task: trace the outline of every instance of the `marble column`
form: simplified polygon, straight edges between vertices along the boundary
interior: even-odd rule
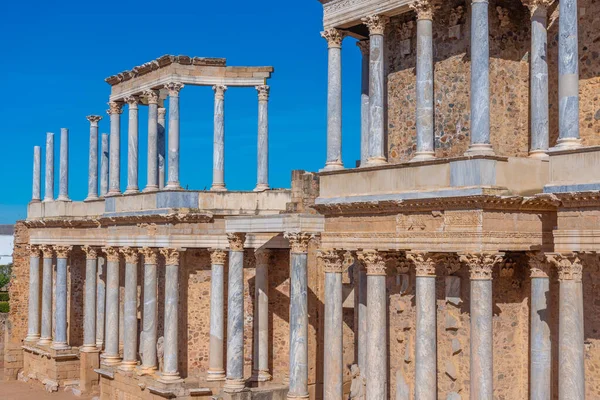
[[[53,260],[54,250],[51,246],[43,245],[40,246],[43,256],[42,288],[42,300],[41,323],[41,336],[38,345],[50,345],[52,342],[52,322],[53,272]]]
[[[548,83],[548,64],[547,41],[547,8],[553,0],[524,0],[525,5],[529,7],[531,14],[531,35],[530,68],[530,134],[531,136],[529,157],[542,158],[548,158],[547,154],[549,146],[549,106]]]
[[[407,258],[414,264],[416,272],[416,332],[415,355],[415,383],[415,400],[437,400],[437,335],[436,316],[437,312],[436,299],[436,262],[433,254],[427,253],[407,253]]]
[[[37,342],[40,338],[40,247],[32,244],[29,248],[30,252],[29,279],[28,310],[28,332],[25,341],[32,342]]]
[[[365,375],[367,366],[366,350],[368,338],[368,327],[367,312],[368,308],[367,299],[367,276],[365,264],[361,260],[357,260],[355,263],[358,269],[358,278],[356,291],[358,291],[358,330],[357,335],[358,339],[357,352],[357,360],[360,371],[363,376]]]
[[[122,108],[124,103],[115,101],[111,101],[109,104],[109,110],[106,111],[110,117],[110,140],[109,163],[109,190],[106,196],[121,195],[120,182],[120,117],[123,111]]]
[[[559,137],[556,148],[563,149],[582,147],[579,132],[579,68],[578,39],[578,9],[577,0],[560,0],[559,5],[560,14],[559,17],[559,32],[558,36],[559,40],[559,57],[558,61],[559,79],[558,85],[559,99]]]
[[[138,349],[137,336],[138,332],[137,309],[137,294],[138,270],[139,256],[138,249],[124,246],[121,250],[126,262],[125,269],[125,284],[124,307],[123,357],[119,369],[126,371],[133,371],[137,365],[137,355]]]
[[[97,260],[97,292],[96,299],[97,297],[96,308],[96,346],[99,351],[104,347],[105,327],[105,315],[106,293],[106,257],[101,256]]]
[[[245,234],[241,233],[233,233],[227,235],[230,249],[229,254],[228,289],[228,299],[227,338],[227,359],[226,380],[223,389],[228,392],[235,392],[244,389],[244,368],[243,364],[244,356],[244,337],[243,333],[244,327],[244,284],[243,263]]]
[[[388,371],[387,350],[387,301],[386,278],[386,269],[384,261],[380,253],[372,249],[359,253],[360,259],[364,262],[367,272],[367,301],[368,305],[367,324],[369,328],[367,342],[367,354],[366,369],[367,391],[366,400],[374,400],[387,399],[387,375]]]
[[[432,20],[435,6],[432,0],[414,2],[410,7],[415,10],[417,17],[417,38],[416,73],[416,129],[417,133],[416,142],[416,152],[411,161],[421,161],[435,158],[434,145],[434,98],[433,53],[433,25]],[[417,385],[417,391],[424,385]]]
[[[342,82],[341,59],[341,48],[343,39],[345,35],[342,31],[334,28],[321,32],[321,36],[327,40],[328,46],[328,80],[327,103],[327,159],[324,171],[332,170],[343,169],[342,152]]]
[[[147,374],[151,373],[157,369],[157,353],[156,346],[158,337],[157,334],[157,321],[158,317],[157,300],[157,249],[145,247],[141,250],[144,257],[144,266],[143,315],[141,341],[141,363],[140,370],[142,374]]]
[[[106,301],[105,312],[106,316],[105,329],[105,350],[102,356],[104,365],[114,366],[118,365],[120,361],[119,350],[119,274],[120,259],[118,247],[105,247],[103,250],[106,255],[107,259],[106,290]]]
[[[329,250],[320,252],[319,257],[322,263],[325,274],[324,346],[324,367],[323,380],[324,384],[323,395],[323,400],[338,400],[343,398],[343,375],[344,371],[343,358],[343,300],[342,285],[343,259],[343,252],[338,250]]]
[[[178,369],[178,327],[179,279],[180,257],[180,250],[176,249],[167,248],[159,250],[165,258],[165,286],[164,329],[164,361],[163,370],[160,375],[160,380],[166,382],[172,382],[181,380]]]
[[[369,150],[368,165],[378,165],[387,163],[385,154],[384,97],[385,90],[384,57],[384,33],[388,18],[380,15],[374,15],[363,19],[363,23],[368,26],[370,38],[369,90]]]
[[[213,181],[211,190],[216,191],[222,191],[226,190],[224,179],[224,95],[227,87],[223,85],[214,85],[213,89],[215,93],[214,100],[214,128],[213,151]]]
[[[268,85],[256,86],[258,93],[258,130],[257,163],[257,185],[253,191],[263,191],[269,189],[269,152],[268,129],[268,107],[269,91],[270,89]]]
[[[493,267],[501,261],[501,256],[487,253],[461,254],[461,261],[469,266],[470,274],[470,327],[471,331],[470,346],[470,393],[471,399],[493,399],[493,323],[492,275]]]
[[[53,201],[54,199],[54,133],[48,132],[46,138],[45,170],[45,185],[44,202]]]
[[[290,263],[290,313],[289,372],[289,391],[287,395],[287,399],[309,399],[308,386],[308,301],[307,294],[308,288],[307,265],[309,241],[313,235],[305,232],[287,232],[283,235],[289,240],[291,252]]]
[[[102,117],[95,115],[91,115],[86,117],[90,123],[89,150],[88,179],[88,193],[85,201],[92,201],[98,199],[98,124]]]
[[[268,287],[268,271],[271,258],[271,254],[269,250],[257,250],[255,254],[256,258],[255,293],[255,319],[256,329],[254,363],[254,368],[253,375],[256,381],[263,382],[271,380],[271,375],[269,371],[269,301],[268,296],[269,292]]]
[[[83,323],[84,333],[84,339],[83,346],[80,350],[84,352],[97,351],[96,332],[96,311],[97,271],[97,263],[98,257],[96,248],[91,246],[83,246],[82,249],[86,254],[85,284],[84,287],[84,319]]]
[[[59,193],[57,201],[71,201],[68,194],[68,171],[69,167],[68,162],[68,155],[69,131],[65,128],[61,128],[60,148],[59,171]]]
[[[57,261],[55,290],[55,297],[56,301],[55,308],[55,335],[52,344],[52,349],[65,349],[69,348],[67,341],[67,301],[68,297],[67,284],[67,262],[72,246],[55,246],[56,255]]]
[[[528,261],[531,273],[530,328],[530,369],[529,386],[530,398],[533,400],[550,400],[552,385],[551,369],[552,349],[549,322],[550,314],[548,306],[548,300],[550,296],[549,264],[546,261],[544,254],[540,252],[533,252],[528,254]]]
[[[224,325],[224,265],[228,254],[223,250],[217,249],[211,250],[211,281],[210,304],[210,328],[209,351],[209,368],[207,374],[207,381],[220,381],[225,380],[224,359],[223,355]]]
[[[159,92],[156,90],[148,90],[143,93],[148,103],[148,138],[147,161],[147,184],[143,192],[151,192],[159,190],[158,148],[159,144],[158,135],[158,110]],[[163,150],[164,148],[164,134],[163,136]],[[164,179],[164,169],[163,171],[163,181]]]
[[[488,0],[471,0],[471,92],[470,101],[471,115],[470,119],[471,133],[471,143],[466,155],[477,155],[482,154],[493,155],[494,153],[490,139],[490,99],[489,76],[489,41]]]
[[[168,179],[167,184],[165,187],[166,190],[181,190],[179,173],[180,159],[180,123],[179,92],[185,86],[181,83],[177,82],[171,82],[165,85],[165,87],[169,93],[169,110],[168,133]]]
[[[32,193],[32,197],[31,201],[32,203],[36,202],[40,202],[41,198],[41,150],[39,146],[34,146],[33,176]]]
[[[157,131],[158,147],[158,181],[159,189],[161,190],[164,188],[166,179],[165,180],[166,170],[166,151],[165,147],[166,135],[165,137],[166,129],[166,108],[159,106],[158,109],[158,127]]]
[[[105,197],[108,191],[109,181],[109,135],[104,132],[101,136],[100,171],[100,196]]]
[[[128,96],[125,100],[128,105],[129,114],[128,123],[128,140],[127,187],[124,194],[139,193],[138,180],[138,163],[139,135],[138,131],[139,123],[138,112],[139,96]]]
[[[364,40],[356,42],[356,43],[360,50],[362,57],[361,80],[361,151],[360,166],[363,167],[367,165],[369,150],[369,62],[369,50],[370,44],[369,40]]]
[[[585,369],[584,324],[583,307],[582,262],[578,254],[548,254],[548,260],[557,268],[559,283],[559,324],[558,347],[558,399],[563,400],[585,399]]]

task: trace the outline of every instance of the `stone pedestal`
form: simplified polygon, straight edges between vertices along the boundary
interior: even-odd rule
[[[99,376],[94,370],[99,368],[100,364],[100,351],[96,349],[97,350],[88,350],[80,352],[80,360],[79,383],[79,390],[84,394],[92,393],[99,384]]]

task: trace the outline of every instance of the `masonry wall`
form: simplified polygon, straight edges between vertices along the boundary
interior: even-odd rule
[[[530,13],[520,0],[491,0],[489,9],[490,49],[491,142],[497,154],[508,156],[527,156],[529,147],[529,77]],[[435,144],[437,157],[460,156],[467,150],[470,140],[470,21],[469,8],[462,0],[444,1],[434,18],[433,30],[434,50],[434,70]],[[391,19],[386,32],[388,81],[388,157],[391,162],[402,162],[411,159],[416,149],[415,93],[416,37],[415,13],[407,13]],[[600,145],[600,24],[600,3],[596,0],[579,0],[580,108],[580,133],[584,145]],[[549,61],[549,82],[550,146],[555,145],[558,136],[558,11],[556,4],[549,9],[548,47]]]

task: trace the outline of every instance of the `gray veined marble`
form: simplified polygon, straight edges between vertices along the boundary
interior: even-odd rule
[[[362,375],[365,375],[367,369],[366,353],[368,333],[368,327],[367,312],[368,308],[367,301],[367,276],[365,268],[359,268],[358,283],[358,350],[357,348],[358,356],[358,365]]]
[[[120,185],[120,119],[121,115],[120,112],[113,111],[110,115],[110,135],[109,170],[109,190],[107,195],[117,195],[121,194]]]
[[[165,185],[166,171],[166,151],[165,146],[166,134],[166,109],[163,107],[158,107],[158,126],[157,130],[158,150],[158,181],[159,189],[163,189]]]
[[[386,318],[387,308],[386,279],[384,275],[367,275],[367,281],[368,327],[369,327],[367,343],[367,368],[366,372],[367,384],[367,400],[376,400],[387,399],[387,375],[388,371],[387,352]]]
[[[267,381],[271,379],[269,371],[269,310],[268,287],[268,263],[259,263],[258,260],[256,265],[255,286],[255,299],[256,309],[255,313],[256,325],[256,352],[254,357],[255,361],[255,365],[256,379],[261,382]]]
[[[307,253],[301,253],[291,252],[290,291],[290,350],[289,355],[290,359],[289,368],[289,387],[288,398],[308,398],[308,339],[307,284]]]
[[[341,47],[329,46],[328,51],[328,80],[327,103],[327,160],[324,170],[334,170],[343,168],[342,155],[342,106],[341,51]]]
[[[158,339],[157,332],[157,318],[158,314],[157,303],[157,265],[154,263],[148,263],[146,259],[144,266],[144,279],[143,283],[144,287],[142,333],[140,336],[141,344],[141,369],[145,371],[157,370],[157,355],[156,344]]]
[[[213,181],[211,189],[212,190],[222,191],[226,189],[224,181],[224,95],[227,88],[221,85],[218,85],[212,88],[215,92],[214,103],[214,127],[213,150]]]
[[[366,51],[362,51],[361,86],[361,153],[360,166],[366,166],[369,155],[369,52],[367,47]],[[369,42],[365,42],[361,46],[369,46]]]
[[[97,278],[97,259],[86,259],[84,304],[84,342],[81,351],[96,350],[97,346],[96,337],[96,312]]]
[[[342,306],[343,302],[342,291],[342,273],[341,272],[327,272],[325,275],[325,295],[324,348],[324,400],[335,400],[342,399],[343,395],[343,377],[344,373],[343,356],[343,317]]]
[[[41,150],[39,146],[34,146],[33,171],[32,196],[31,202],[39,202],[41,199]]]
[[[46,134],[45,167],[45,183],[44,202],[53,201],[54,199],[54,134],[49,132]]]
[[[470,393],[471,399],[493,399],[493,351],[492,300],[492,279],[486,280],[471,280],[470,286],[471,322],[470,363]]]
[[[138,161],[139,137],[138,128],[139,124],[138,115],[138,105],[137,101],[129,101],[128,104],[129,111],[128,124],[128,142],[127,183],[125,194],[137,193],[139,192],[138,183]]]
[[[158,139],[158,105],[154,102],[150,102],[148,105],[148,129],[147,172],[147,185],[143,191],[148,192],[157,191],[159,188],[159,170],[158,147],[160,142]],[[163,175],[164,173],[164,164],[163,166]],[[163,136],[163,142],[164,140],[164,134]],[[164,148],[164,142],[163,144],[163,150]],[[163,176],[163,182],[164,180],[164,174]]]
[[[415,381],[419,383],[415,387],[415,400],[433,400],[437,399],[437,351],[436,318],[437,310],[436,303],[435,276],[416,276],[416,332],[415,355]]]
[[[100,351],[104,346],[104,336],[105,314],[106,288],[106,257],[99,257],[97,260],[97,276],[96,280],[97,284],[96,307],[96,346]]]
[[[531,58],[530,65],[531,69],[530,76],[531,117],[530,120],[531,140],[530,157],[546,158],[549,145],[548,71],[547,52],[547,8],[542,5],[537,5],[531,19]]]
[[[104,363],[108,365],[114,365],[118,364],[120,359],[119,354],[119,266],[119,261],[113,261],[109,260],[107,263],[106,294],[106,302],[105,313],[106,317],[105,328],[105,351],[103,355]]]
[[[88,175],[88,193],[85,201],[92,201],[98,199],[98,123],[101,117],[97,116],[88,116],[87,118],[90,123],[89,146]]]
[[[124,335],[123,359],[121,363],[120,368],[124,370],[133,370],[137,364],[137,353],[138,349],[137,338],[138,329],[137,316],[137,271],[138,267],[137,263],[131,263],[127,262],[125,269],[125,287],[124,310]]]
[[[550,400],[551,396],[551,355],[552,351],[549,321],[550,314],[548,308],[548,299],[550,295],[549,285],[549,278],[545,277],[531,277],[531,310],[530,315],[531,319],[530,348],[530,400]]]
[[[67,341],[67,259],[57,257],[56,280],[56,292],[55,317],[56,323],[54,339],[52,343],[52,348],[57,349],[63,349],[68,348]]]
[[[31,256],[30,259],[29,278],[28,313],[28,333],[25,341],[36,341],[40,339],[40,259],[39,255],[37,257]]]
[[[61,128],[60,148],[59,187],[59,194],[57,200],[60,201],[70,201],[68,193],[68,175],[69,167],[68,162],[69,154],[68,156],[69,131],[65,128]]]
[[[165,279],[165,312],[164,321],[165,325],[164,346],[164,368],[161,375],[161,379],[170,381],[179,379],[178,364],[178,318],[179,286],[179,265],[173,265],[168,263],[166,266]]]
[[[558,387],[560,400],[580,400],[585,399],[585,361],[584,342],[583,293],[582,282],[574,280],[561,280],[559,298],[559,338],[558,355],[559,359],[558,366]]]
[[[103,197],[107,194],[108,190],[109,182],[109,135],[104,132],[101,136],[101,142],[100,165],[100,196]]]
[[[177,190],[181,189],[180,183],[179,170],[180,163],[179,159],[180,155],[180,118],[179,114],[180,110],[179,103],[179,93],[171,90],[169,96],[168,134],[168,180],[164,189],[171,190]]]
[[[384,85],[385,81],[384,72],[384,36],[380,34],[370,34],[370,54],[369,73],[370,77],[369,92],[369,152],[368,165],[375,165],[387,163],[384,146],[385,137],[384,118]]]
[[[257,164],[257,183],[255,191],[263,191],[269,189],[269,172],[268,168],[269,160],[268,119],[268,92],[269,88],[266,86],[259,87],[258,126]],[[266,94],[260,93],[261,90],[266,92]]]
[[[52,297],[53,275],[53,257],[48,258],[44,257],[43,262],[42,294],[41,332],[41,336],[39,344],[44,345],[49,345],[52,340]]]
[[[229,391],[236,391],[244,388],[244,337],[243,333],[244,327],[244,300],[243,251],[238,251],[230,250],[229,255],[228,294],[227,345],[227,369],[226,380],[224,390]]]
[[[417,146],[415,155],[412,160],[417,161],[425,160],[434,158],[434,127],[433,122],[434,116],[433,91],[434,87],[433,74],[433,56],[432,19],[417,19],[417,63],[416,70],[417,74],[416,81],[416,114]]]
[[[225,379],[224,361],[223,352],[224,328],[224,265],[213,263],[211,269],[210,315],[209,369],[207,373],[207,380],[213,381]]]

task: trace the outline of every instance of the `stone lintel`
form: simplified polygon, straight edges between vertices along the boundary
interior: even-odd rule
[[[320,215],[304,214],[279,214],[277,215],[251,216],[225,217],[225,229],[227,233],[241,232],[252,233],[272,233],[295,232],[324,232],[324,217]]]
[[[336,28],[350,28],[362,24],[361,19],[368,15],[384,15],[388,17],[405,13],[410,11],[409,5],[415,0],[364,0],[360,1],[352,0],[332,0],[330,1],[321,1],[323,4],[323,24],[325,29]]]

